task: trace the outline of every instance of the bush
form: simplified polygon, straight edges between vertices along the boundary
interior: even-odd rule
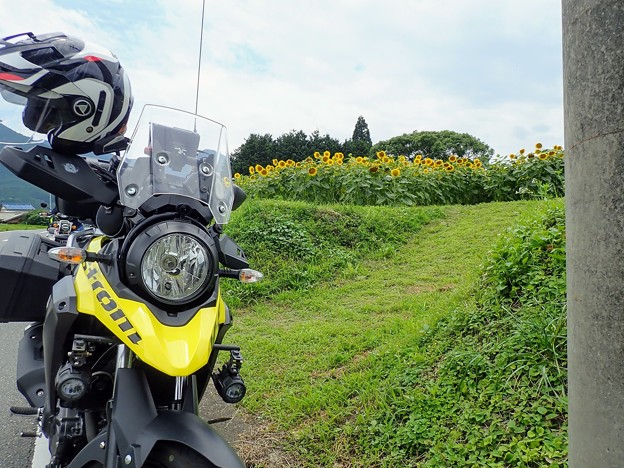
[[[34,210],[27,213],[22,217],[21,222],[28,225],[35,225],[48,226],[48,219],[41,216],[42,213],[44,213],[44,210]]]

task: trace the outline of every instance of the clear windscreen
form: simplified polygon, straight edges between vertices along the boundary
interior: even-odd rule
[[[219,123],[194,114],[175,109],[151,105],[147,105],[143,109],[129,146],[124,155],[117,173],[121,204],[138,210],[151,196],[168,194],[179,195],[196,199],[208,205],[217,223],[224,224],[228,222],[234,197],[228,148],[225,127]]]

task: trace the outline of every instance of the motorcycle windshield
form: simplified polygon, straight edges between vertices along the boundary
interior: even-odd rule
[[[169,194],[189,197],[200,201],[209,207],[216,223],[223,224],[228,223],[234,198],[225,126],[219,123],[201,116],[176,109],[151,105],[146,105],[141,114],[129,146],[124,155],[117,173],[121,204],[138,210],[152,196]]]

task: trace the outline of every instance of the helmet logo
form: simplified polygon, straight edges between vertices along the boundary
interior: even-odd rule
[[[85,117],[89,116],[92,112],[92,104],[88,101],[84,99],[76,99],[73,104],[73,110],[74,114],[80,117]]]
[[[74,174],[80,171],[78,169],[74,164],[70,163],[65,163],[64,165],[64,169],[68,172]]]

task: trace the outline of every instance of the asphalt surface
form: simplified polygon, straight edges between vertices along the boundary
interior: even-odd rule
[[[23,431],[35,431],[35,418],[31,416],[13,416],[9,410],[9,406],[28,406],[27,402],[18,391],[15,383],[17,356],[17,345],[28,323],[0,323],[0,413],[2,420],[0,427],[0,468],[19,468],[30,467],[34,443],[33,438],[23,438],[18,435]],[[7,238],[10,233],[0,232],[0,244]],[[0,289],[1,293],[8,294],[8,292]]]

